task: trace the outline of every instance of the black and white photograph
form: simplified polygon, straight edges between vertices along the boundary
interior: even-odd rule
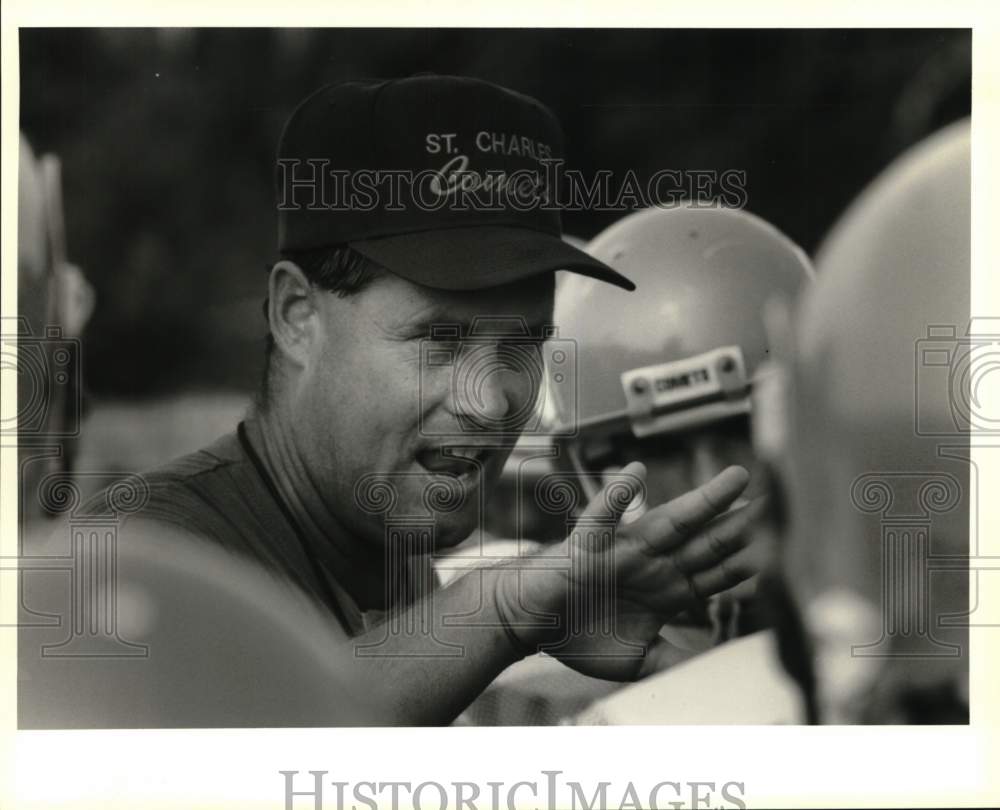
[[[8,639],[16,639],[16,729],[38,731],[451,727],[537,727],[656,726],[665,737],[692,726],[971,727],[975,630],[1000,624],[995,551],[976,516],[991,500],[974,457],[997,433],[999,311],[972,296],[973,232],[995,225],[973,209],[973,28],[892,27],[465,27],[20,27],[16,35],[16,118],[16,166],[3,159],[17,241],[4,247],[3,358],[5,474],[17,470],[16,504],[5,503],[3,582]],[[291,759],[264,807],[555,807],[656,807],[755,807],[751,780],[593,786],[529,773],[530,788],[410,790],[410,782],[333,782]]]

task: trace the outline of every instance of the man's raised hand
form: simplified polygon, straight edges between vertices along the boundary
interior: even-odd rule
[[[748,541],[750,524],[761,511],[761,499],[731,510],[750,479],[744,468],[731,466],[702,486],[651,510],[632,522],[624,523],[620,518],[644,487],[645,467],[634,462],[613,476],[582,513],[570,537],[544,555],[548,558],[565,555],[570,563],[555,577],[526,575],[516,596],[520,628],[516,631],[529,648],[541,643],[541,649],[587,675],[616,680],[633,680],[691,655],[669,645],[658,633],[663,624],[684,610],[703,603],[710,596],[733,587],[757,574],[761,565]],[[530,627],[531,613],[556,612],[560,618],[558,630]],[[515,604],[512,592],[507,588],[507,605]]]

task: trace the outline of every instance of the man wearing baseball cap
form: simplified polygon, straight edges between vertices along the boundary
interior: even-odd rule
[[[561,130],[550,110],[531,98],[477,79],[423,75],[392,81],[350,81],[314,92],[292,113],[281,139],[275,168],[280,258],[269,271],[266,310],[269,327],[267,366],[257,406],[235,433],[148,476],[149,502],[123,526],[123,542],[164,544],[174,532],[224,549],[273,573],[275,587],[300,589],[328,615],[332,632],[316,639],[335,669],[380,709],[371,722],[418,725],[451,722],[507,665],[541,648],[587,675],[619,680],[639,678],[667,659],[657,634],[664,621],[706,596],[733,586],[756,572],[744,543],[747,512],[729,509],[747,484],[746,470],[730,467],[703,486],[624,525],[617,521],[643,488],[643,465],[629,465],[583,510],[573,535],[538,556],[494,560],[436,589],[430,558],[475,533],[490,491],[518,435],[531,427],[546,384],[543,358],[551,329],[555,270],[567,270],[631,290],[634,285],[609,267],[563,241],[553,171],[565,155]],[[231,698],[230,680],[246,681],[251,659],[198,668],[220,708]],[[337,725],[345,717],[325,704],[311,723]],[[214,648],[198,628],[191,643],[210,661]],[[301,718],[300,696],[288,689],[289,717]],[[213,710],[205,709],[198,724],[213,725]],[[132,565],[134,579],[156,575]],[[127,640],[155,646],[155,636]],[[289,659],[285,672],[307,664]],[[148,699],[162,700],[162,682]]]

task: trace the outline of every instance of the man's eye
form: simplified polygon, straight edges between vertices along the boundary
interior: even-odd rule
[[[417,336],[417,340],[424,342],[433,348],[434,351],[444,351],[456,353],[461,349],[463,341],[453,333],[449,332],[428,334],[425,332]]]
[[[532,376],[540,375],[543,363],[542,354],[536,342],[514,342],[502,343],[498,345],[498,355],[505,366]]]

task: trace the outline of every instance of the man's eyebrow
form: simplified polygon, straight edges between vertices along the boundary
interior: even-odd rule
[[[431,303],[411,313],[400,314],[398,318],[393,319],[395,328],[410,331],[418,330],[428,332],[433,325],[445,325],[462,324],[463,320],[448,313],[447,308],[437,303]]]
[[[414,316],[406,321],[407,327],[429,333],[433,327],[442,326],[452,327],[458,326],[460,334],[467,334],[471,323],[466,319],[456,317],[448,312],[446,308],[440,307],[433,307]]]
[[[528,330],[528,336],[535,338],[546,337],[546,331],[552,326],[552,319],[543,315],[529,319],[518,315],[477,316],[479,318],[457,317],[445,306],[433,304],[409,317],[401,323],[408,329],[429,334],[433,327],[458,327],[458,336],[465,337],[470,335],[474,321],[478,320],[486,322],[488,326],[490,321],[503,322],[509,327],[509,331],[490,332],[488,327],[485,334],[494,334],[498,337],[502,337],[506,334],[516,337],[523,334],[524,327]]]

